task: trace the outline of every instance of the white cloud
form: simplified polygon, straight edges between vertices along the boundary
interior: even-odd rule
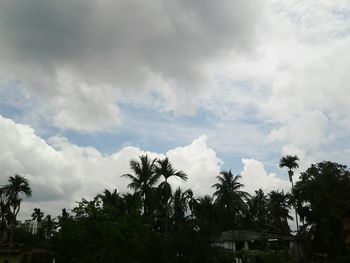
[[[31,127],[16,123],[11,120],[0,116],[0,135],[2,139],[0,143],[0,164],[2,171],[0,178],[1,184],[5,183],[7,178],[17,172],[23,175],[28,179],[33,190],[33,197],[23,206],[22,217],[29,217],[33,207],[40,206],[44,211],[55,214],[59,213],[60,208],[74,206],[73,202],[82,198],[91,198],[105,189],[112,189],[116,188],[121,192],[130,191],[127,188],[128,180],[120,176],[125,173],[130,173],[129,163],[131,159],[136,159],[141,155],[147,154],[152,158],[165,158],[164,154],[148,152],[132,146],[125,147],[115,153],[108,155],[103,154],[92,147],[81,147],[73,144],[63,137],[53,137],[47,142],[37,136]],[[211,192],[211,186],[215,181],[215,177],[219,172],[222,161],[218,158],[213,150],[207,146],[207,138],[203,136],[195,140],[189,145],[170,150],[166,154],[176,169],[183,169],[189,176],[188,182],[180,185],[184,188],[192,188],[197,195]],[[175,188],[180,182],[174,182]]]
[[[182,188],[191,188],[198,197],[198,195],[213,194],[212,186],[216,181],[216,176],[218,176],[220,172],[220,167],[224,162],[218,158],[214,150],[208,147],[207,142],[207,137],[204,135],[193,141],[190,145],[183,147],[179,147],[169,151],[166,154],[174,165],[176,169],[180,169],[184,171],[188,176],[188,181],[184,183]],[[179,182],[174,181],[174,185],[179,185]]]
[[[158,134],[169,142],[180,140],[188,142],[202,134],[206,134],[211,146],[217,151],[231,157],[244,156],[265,160],[273,155],[296,154],[300,157],[302,170],[312,162],[327,159],[347,161],[346,157],[349,151],[350,111],[348,100],[350,93],[350,76],[347,71],[350,66],[349,46],[350,42],[350,3],[345,0],[334,1],[322,0],[317,3],[293,0],[280,1],[272,0],[256,5],[255,1],[206,1],[199,4],[194,1],[155,1],[147,4],[137,1],[53,1],[55,2],[6,0],[0,4],[0,79],[5,80],[19,80],[25,91],[22,99],[10,100],[20,91],[1,91],[1,97],[6,97],[5,108],[25,108],[22,118],[17,118],[28,124],[39,118],[45,118],[46,124],[82,132],[94,132],[111,130],[125,121],[120,103],[133,104],[142,110],[156,109],[156,113],[172,111],[176,113],[163,122],[157,118],[146,123],[144,116],[129,120],[130,129],[139,133]],[[30,127],[16,124],[8,120],[3,120],[9,128],[6,138],[13,128],[20,131],[2,142],[3,152],[1,159],[7,176],[15,170],[21,171],[27,166],[30,173],[38,174],[37,188],[50,176],[56,176],[48,167],[56,166],[58,170],[55,185],[48,190],[51,199],[59,198],[71,190],[58,174],[70,174],[74,190],[93,194],[93,185],[103,188],[121,180],[115,172],[127,168],[128,159],[144,152],[136,147],[123,148],[114,155],[104,155],[90,147],[78,147],[61,137],[53,138],[47,143],[39,138]],[[205,136],[188,145],[177,149],[176,156],[172,150],[166,153],[173,160],[175,167],[199,175],[192,180],[201,182],[197,187],[199,192],[210,186],[219,169],[221,162],[207,145]],[[246,161],[247,178],[258,178],[258,172],[268,181],[279,184],[278,178],[265,172],[261,164]],[[179,120],[176,114],[195,114],[198,107],[210,117],[201,123],[202,114],[198,119]],[[84,177],[90,170],[97,174],[99,180]],[[24,152],[32,152],[33,163]],[[0,84],[9,90],[14,85]],[[22,154],[14,153],[11,148],[19,150]],[[199,173],[206,174],[204,181]],[[197,166],[186,160],[193,160]],[[81,183],[83,177],[87,183]]]
[[[214,94],[214,102],[210,106],[210,110],[227,120],[240,120],[242,124],[252,119],[258,124],[270,129],[270,133],[265,139],[265,143],[273,143],[274,148],[279,147],[281,152],[284,146],[292,144],[298,147],[307,155],[319,158],[318,152],[325,147],[331,148],[334,142],[346,139],[349,131],[349,118],[350,107],[346,100],[350,95],[350,79],[346,69],[350,67],[350,57],[347,51],[350,44],[350,38],[349,15],[350,5],[348,1],[320,1],[316,4],[310,2],[290,0],[291,1],[268,1],[264,7],[264,19],[261,21],[255,49],[249,55],[229,56],[223,62],[216,65],[216,75],[220,84]]]
[[[282,190],[286,192],[290,191],[291,186],[288,180],[283,180],[279,178],[274,174],[270,173],[269,175],[265,170],[264,165],[259,161],[252,159],[242,159],[242,162],[244,165],[243,171],[241,173],[242,178],[240,183],[244,184],[244,190],[253,195],[255,191],[261,189],[266,193],[267,193],[273,190]]]
[[[105,131],[115,127],[121,123],[121,114],[117,105],[115,104],[116,96],[111,88],[107,86],[91,86],[87,84],[78,82],[80,80],[75,80],[67,74],[61,73],[58,79],[59,83],[58,93],[54,101],[57,112],[54,118],[54,122],[57,127],[83,132],[88,132]]]

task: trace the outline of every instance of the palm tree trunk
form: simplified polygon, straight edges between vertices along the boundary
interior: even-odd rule
[[[10,225],[10,234],[9,241],[8,256],[8,263],[12,262],[11,261],[12,244],[13,242],[13,227],[14,226]]]
[[[296,206],[296,203],[294,203],[295,216],[296,222],[297,234],[299,230],[298,218]],[[294,185],[292,177],[291,176],[292,190],[294,187]]]

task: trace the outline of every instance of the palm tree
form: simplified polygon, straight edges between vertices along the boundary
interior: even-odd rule
[[[289,210],[290,206],[288,203],[289,195],[282,192],[276,191],[271,191],[268,195],[268,208],[269,214],[268,214],[270,226],[271,228],[272,229],[280,233],[286,234],[290,234],[290,229],[288,223],[288,219],[290,220],[294,219],[289,215]]]
[[[7,239],[9,218],[10,213],[9,208],[9,207],[7,204],[6,199],[4,195],[2,190],[0,188],[0,234],[0,243]]]
[[[6,200],[6,203],[12,208],[11,211],[13,215],[15,220],[20,209],[20,204],[22,200],[21,198],[20,198],[22,194],[26,198],[31,197],[32,193],[31,189],[29,185],[28,180],[21,176],[17,174],[14,176],[10,176],[8,180],[9,183],[1,187],[0,190],[3,194]]]
[[[296,155],[292,156],[290,155],[286,155],[281,158],[279,165],[280,168],[287,167],[288,169],[288,173],[290,182],[292,183],[292,188],[293,186],[293,180],[292,176],[294,175],[293,169],[295,169],[299,167],[297,161],[299,161],[299,159]]]
[[[128,193],[126,193],[122,195],[125,203],[127,215],[139,215],[141,211],[142,205],[140,195],[137,193],[132,193],[134,194]]]
[[[168,158],[165,158],[165,159],[157,161],[157,165],[155,167],[155,174],[157,178],[163,177],[165,179],[164,180],[158,187],[162,189],[165,189],[166,198],[170,198],[171,194],[171,187],[168,181],[169,178],[172,177],[178,178],[184,181],[186,181],[188,177],[184,172],[180,170],[178,171],[173,168]]]
[[[147,155],[142,155],[144,156],[139,156],[140,161],[134,160],[130,160],[130,167],[134,174],[135,175],[129,174],[123,174],[122,177],[130,178],[131,182],[128,187],[132,189],[136,192],[139,193],[142,199],[144,207],[144,215],[146,216],[150,215],[151,211],[151,197],[153,189],[151,188],[158,182],[159,176],[155,172],[155,165],[156,159],[150,160]]]
[[[42,212],[40,208],[34,208],[34,211],[31,216],[32,216],[32,220],[37,221],[39,223],[41,222],[43,217],[44,217],[44,213]]]
[[[10,258],[13,236],[13,230],[16,223],[16,219],[19,211],[20,211],[20,205],[23,197],[26,198],[31,197],[32,193],[28,180],[16,173],[15,176],[10,176],[8,179],[8,184],[4,185],[0,188],[0,192],[2,196],[1,198],[4,204],[6,210],[8,214],[7,223],[8,228],[9,226],[10,234],[9,245],[8,258]]]
[[[177,188],[172,197],[172,210],[173,210],[172,214],[172,218],[171,218],[175,228],[185,220],[185,216],[188,207],[187,200],[188,194],[187,196],[187,191],[183,192],[180,188]]]
[[[56,218],[58,219],[57,226],[58,226],[62,227],[64,223],[68,221],[71,217],[71,216],[67,210],[68,209],[64,208],[61,211],[61,215],[60,215]]]
[[[216,216],[215,209],[212,196],[206,195],[197,199],[197,202],[195,208],[195,215],[196,219],[201,222],[205,222],[212,225],[215,225],[217,220]]]
[[[244,200],[248,198],[249,194],[245,192],[240,190],[244,185],[239,182],[239,180],[241,177],[240,175],[234,176],[231,171],[222,171],[218,177],[217,175],[218,182],[212,186],[216,189],[213,195],[216,199],[215,198],[215,202],[224,214],[223,221],[224,219],[224,228],[229,227],[228,228],[232,227],[236,220],[238,215],[244,210],[245,204]]]
[[[57,227],[57,222],[51,218],[51,215],[47,215],[44,219],[42,223],[42,228],[45,234],[45,238],[50,238],[53,234],[55,231]]]
[[[293,169],[295,169],[299,167],[297,161],[299,161],[299,159],[296,155],[292,156],[290,155],[286,155],[281,158],[279,165],[280,168],[287,167],[288,169],[288,171],[289,179],[292,185],[292,190],[294,186],[293,181],[293,177],[294,173]],[[299,229],[298,220],[297,209],[295,203],[294,206],[296,222],[296,226],[298,232]]]
[[[42,231],[41,224],[42,220],[44,216],[44,214],[41,210],[40,208],[34,208],[34,211],[31,216],[33,221],[36,221],[37,223],[37,228],[39,231],[37,233],[40,237],[42,232],[41,229]]]
[[[186,181],[188,177],[187,176],[182,170],[178,171],[173,168],[168,158],[165,158],[165,159],[157,161],[157,165],[155,167],[155,174],[157,178],[163,177],[164,181],[159,184],[158,189],[160,189],[161,193],[161,206],[164,211],[165,215],[164,214],[165,220],[165,231],[167,234],[167,228],[169,208],[169,202],[172,195],[172,191],[171,186],[167,180],[171,177],[180,178],[181,180]]]
[[[262,230],[266,230],[267,224],[267,217],[268,213],[267,206],[267,197],[261,188],[257,191],[255,191],[255,195],[250,198],[247,203],[247,209],[244,221],[248,228],[252,228],[252,229],[261,231]]]
[[[126,212],[125,202],[123,198],[117,191],[117,189],[114,189],[111,193],[109,190],[105,189],[103,193],[97,196],[100,197],[103,203],[103,207],[108,210],[109,209],[116,212],[116,215],[125,214]]]

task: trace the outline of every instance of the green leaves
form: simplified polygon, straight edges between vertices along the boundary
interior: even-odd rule
[[[305,172],[301,173],[300,180],[296,184],[293,190],[293,198],[297,204],[297,211],[305,221],[303,229],[303,234],[307,237],[314,237],[310,242],[314,251],[320,251],[334,256],[343,254],[344,248],[344,244],[342,226],[342,215],[344,211],[349,204],[350,200],[350,173],[346,166],[332,162],[323,162],[311,165]]]

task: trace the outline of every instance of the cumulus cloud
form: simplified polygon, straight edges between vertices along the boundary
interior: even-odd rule
[[[63,198],[67,195],[71,195],[75,190],[79,189],[79,183],[76,177],[69,176],[76,174],[77,170],[73,162],[58,152],[35,134],[33,129],[29,126],[17,124],[10,120],[0,116],[0,131],[2,139],[0,145],[1,156],[0,157],[0,165],[2,169],[2,177],[7,177],[16,173],[25,174],[31,182],[34,191],[38,193],[32,198],[35,199],[53,200]]]
[[[163,159],[167,155],[175,168],[184,170],[188,175],[189,179],[186,183],[181,185],[183,189],[192,188],[197,195],[209,193],[222,163],[213,150],[207,146],[207,138],[202,136],[195,140],[189,145],[173,149],[164,154],[145,151],[136,147],[125,147],[110,155],[106,155],[91,147],[81,147],[73,144],[63,137],[51,137],[48,142],[40,138],[31,127],[16,123],[11,120],[0,116],[0,134],[2,139],[0,143],[0,166],[2,167],[1,184],[5,183],[5,180],[16,172],[23,175],[28,179],[33,190],[33,196],[23,207],[23,217],[29,217],[32,209],[36,206],[56,215],[61,207],[73,207],[74,201],[79,200],[83,197],[91,198],[105,189],[112,189],[116,188],[121,192],[131,191],[127,188],[129,181],[120,176],[125,173],[130,173],[129,163],[131,159],[136,159],[141,155],[147,154],[151,158]],[[174,180],[174,187],[181,186],[179,181]]]
[[[224,162],[218,158],[214,150],[208,147],[207,142],[207,137],[204,135],[193,141],[190,145],[183,147],[178,147],[167,152],[166,154],[177,169],[182,169],[188,176],[188,181],[183,184],[182,188],[191,188],[196,195],[201,195],[212,194],[213,191],[212,186],[216,181],[216,176],[218,176],[220,172],[220,167]],[[175,187],[180,183],[173,180]]]
[[[286,192],[290,191],[291,186],[288,180],[284,180],[276,176],[276,174],[268,173],[266,171],[263,164],[261,162],[254,159],[242,159],[242,162],[244,165],[243,171],[241,173],[242,178],[240,183],[244,184],[244,190],[253,195],[255,191],[261,189],[266,193],[267,193],[273,190],[278,190]]]
[[[206,64],[216,58],[232,51],[240,52],[252,48],[257,22],[260,16],[260,5],[253,1],[242,0],[232,1],[203,1],[199,4],[195,1],[155,1],[150,2],[120,0],[116,1],[49,1],[35,0],[23,2],[6,0],[1,2],[0,15],[0,74],[20,81],[33,96],[40,96],[52,106],[55,116],[54,121],[56,126],[74,130],[92,132],[100,129],[112,127],[120,122],[120,115],[117,107],[118,99],[143,96],[151,91],[157,94],[162,103],[157,103],[165,110],[183,114],[193,113],[196,107],[196,101],[207,88]],[[66,92],[66,83],[61,81],[62,72],[73,81]],[[103,107],[96,107],[96,99],[105,98]],[[154,79],[158,79],[157,83],[162,86],[153,86]],[[104,127],[99,124],[106,120]]]

